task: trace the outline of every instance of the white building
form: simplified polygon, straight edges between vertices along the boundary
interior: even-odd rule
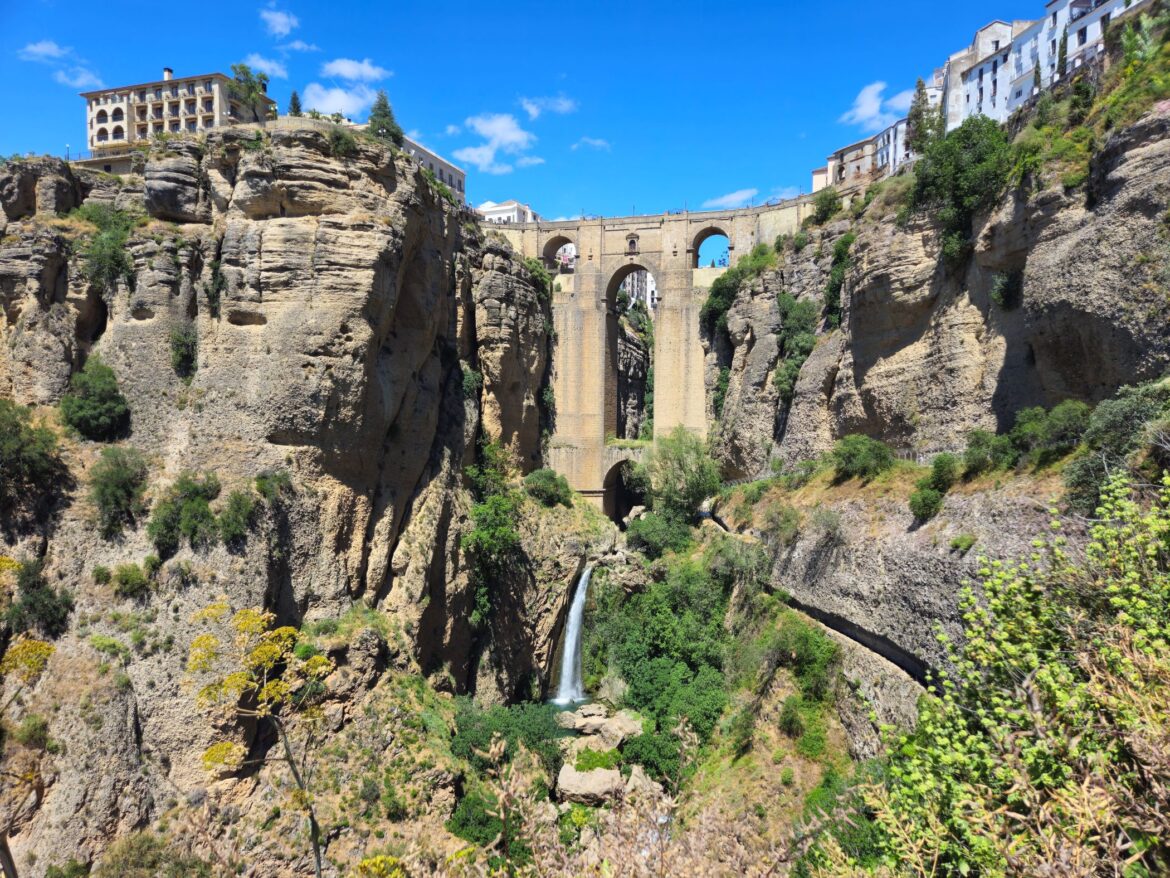
[[[636,270],[626,277],[619,289],[627,295],[630,305],[640,301],[650,313],[655,309],[658,299],[656,282],[654,277],[650,272],[643,270]]]
[[[466,171],[418,143],[406,137],[402,148],[423,167],[433,172],[438,180],[448,186],[460,202],[465,202]]]
[[[522,204],[514,199],[499,203],[487,200],[476,209],[486,222],[493,223],[528,223],[541,221],[540,215],[533,211],[528,204]]]

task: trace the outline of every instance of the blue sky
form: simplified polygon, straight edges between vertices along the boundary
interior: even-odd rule
[[[386,89],[401,124],[427,146],[467,168],[470,200],[525,200],[547,218],[735,206],[809,190],[811,169],[835,148],[862,137],[902,112],[917,77],[927,75],[989,20],[1041,16],[1042,0],[992,0],[986,5],[913,0],[892,3],[700,2],[696,0],[540,4],[519,0],[504,4],[360,0],[324,4],[290,0],[208,0],[178,5],[112,0],[0,0],[0,75],[8,85],[0,137],[0,154],[32,151],[59,154],[84,145],[84,107],[78,91],[154,80],[169,65],[179,76],[229,70],[232,62],[249,61],[271,75],[270,93],[284,109],[294,87],[306,105],[364,120],[376,89]],[[184,11],[171,20],[167,7]]]

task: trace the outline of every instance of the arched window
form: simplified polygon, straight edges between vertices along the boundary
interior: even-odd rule
[[[638,253],[638,238],[634,235],[628,236],[628,253],[633,254]]]
[[[111,120],[115,122],[124,121],[124,112],[122,108],[116,108],[112,113]]]
[[[118,125],[113,128],[112,137],[113,140],[124,140],[124,130],[122,126]]]
[[[105,124],[109,121],[107,111],[103,109],[97,113],[96,120],[99,124]]]
[[[106,142],[109,138],[107,129],[103,128],[99,128],[97,132],[96,137],[96,142]]]

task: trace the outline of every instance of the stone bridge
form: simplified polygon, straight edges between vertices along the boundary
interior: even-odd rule
[[[658,304],[654,314],[654,433],[657,438],[680,424],[705,437],[709,416],[705,376],[705,352],[700,335],[699,314],[711,283],[727,269],[699,267],[699,248],[709,236],[722,234],[728,238],[731,264],[759,243],[772,244],[778,235],[795,232],[812,209],[810,196],[773,205],[744,209],[521,224],[491,224],[490,229],[503,235],[525,257],[540,258],[554,275],[553,316],[556,333],[553,381],[556,403],[555,431],[550,444],[550,465],[566,476],[572,486],[612,514],[617,475],[623,462],[640,458],[639,448],[612,442],[618,423],[617,339],[619,330],[616,294],[623,281],[636,270],[648,270],[657,283]],[[569,242],[576,247],[577,259],[573,271],[557,274],[556,252]]]

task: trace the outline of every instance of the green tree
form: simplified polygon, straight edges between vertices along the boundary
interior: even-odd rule
[[[842,200],[836,189],[830,186],[818,192],[814,198],[812,219],[815,224],[820,225],[825,223],[839,212],[842,206]]]
[[[288,115],[292,117],[302,117],[302,107],[300,98],[297,91],[293,90],[290,96],[288,106]]]
[[[698,437],[679,424],[666,436],[659,438],[649,452],[646,467],[650,482],[650,491],[655,511],[689,520],[697,514],[702,503],[718,491],[721,483],[718,464],[710,457],[706,444]]]
[[[1057,69],[1062,76],[1067,72],[1068,52],[1068,30],[1066,25],[1059,42]]]
[[[275,615],[257,608],[239,610],[229,616],[230,609],[226,603],[214,603],[197,613],[195,620],[226,630],[227,643],[217,633],[200,633],[191,643],[187,666],[188,673],[205,681],[196,696],[199,706],[229,708],[241,722],[270,726],[279,744],[279,752],[253,759],[243,745],[226,741],[209,746],[202,759],[208,772],[236,771],[248,764],[271,762],[285,765],[297,789],[292,803],[306,815],[317,878],[322,876],[321,834],[310,784],[313,776],[310,763],[321,718],[320,704],[325,691],[324,681],[333,669],[333,661],[318,653],[300,659],[295,650],[299,633],[292,627],[274,627]],[[293,712],[299,716],[295,732],[288,721]]]
[[[835,477],[839,482],[852,478],[859,478],[867,481],[894,466],[894,457],[892,451],[885,443],[860,434],[850,434],[837,441],[830,455],[835,471]]]
[[[123,432],[129,424],[130,410],[126,400],[119,390],[115,372],[95,354],[90,356],[81,372],[74,374],[70,383],[70,391],[63,396],[60,405],[62,416],[66,423],[91,440],[100,441],[112,439]]]
[[[9,399],[0,398],[0,511],[7,518],[17,508],[31,508],[39,506],[59,482],[63,469],[58,453],[57,441],[52,431],[42,426],[34,426],[30,410],[17,405]]]
[[[924,81],[920,77],[916,84],[915,94],[908,114],[906,142],[909,149],[914,153],[920,155],[925,151],[929,144],[942,135],[943,121],[941,110],[931,105]]]
[[[229,86],[229,95],[232,100],[238,102],[252,117],[246,121],[259,122],[265,120],[268,116],[267,86],[269,81],[267,74],[253,71],[246,63],[231,64],[233,78]]]
[[[1038,93],[1042,88],[1042,78],[1040,65],[1038,61],[1034,66],[1033,75],[1033,86],[1034,92]]]
[[[5,619],[9,628],[17,633],[37,629],[52,639],[59,637],[68,629],[68,618],[73,608],[73,596],[65,588],[53,589],[43,573],[43,559],[37,559],[22,564],[17,572],[16,597],[6,610]]]
[[[379,90],[370,112],[367,127],[367,131],[377,139],[393,143],[398,146],[402,146],[404,141],[404,133],[395,118],[385,90]]]
[[[147,465],[143,456],[135,449],[112,447],[103,449],[101,457],[90,472],[90,495],[99,512],[102,533],[107,539],[121,533],[124,526],[133,525],[144,510],[143,495],[147,474]]]

